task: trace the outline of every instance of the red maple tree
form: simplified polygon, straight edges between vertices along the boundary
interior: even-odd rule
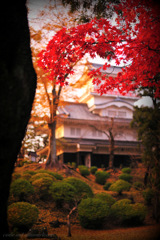
[[[99,91],[101,94],[105,93],[109,90],[117,88],[121,94],[137,89],[149,87],[154,89],[155,97],[159,99],[160,93],[160,78],[159,80],[160,67],[160,9],[153,1],[143,0],[126,0],[115,6],[115,10],[117,14],[116,24],[112,25],[108,19],[94,19],[88,23],[79,25],[76,27],[68,29],[64,28],[54,35],[52,39],[48,44],[45,50],[42,51],[39,56],[39,64],[45,71],[49,73],[49,78],[59,84],[67,84],[67,76],[73,74],[73,66],[88,53],[91,57],[95,57],[96,54],[103,58],[112,59],[116,60],[117,66],[122,61],[129,64],[122,69],[122,72],[115,78],[113,78],[101,73],[101,68],[91,71],[90,74],[93,78],[93,83],[99,85],[100,83]],[[104,70],[111,65],[108,63],[103,66]]]
[[[76,26],[68,29],[64,28],[56,33],[50,41],[45,49],[39,53],[38,65],[48,74],[48,78],[56,84],[60,84],[62,86],[68,83],[68,77],[74,73],[74,66],[88,53],[92,58],[97,55],[108,60],[109,61],[100,68],[91,70],[89,74],[93,79],[93,83],[100,86],[98,92],[101,94],[105,93],[116,88],[121,94],[136,90],[152,89],[155,98],[160,98],[160,9],[158,5],[149,0],[121,0],[119,4],[114,6],[117,16],[114,24],[113,25],[109,19],[94,19],[87,23]],[[125,66],[116,78],[108,77],[103,70],[110,66],[110,60],[115,60],[118,66],[122,61],[125,65]],[[56,112],[58,105],[58,98],[53,100],[53,113],[50,119],[51,124],[55,122]]]

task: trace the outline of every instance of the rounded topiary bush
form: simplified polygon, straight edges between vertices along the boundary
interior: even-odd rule
[[[49,191],[49,187],[53,184],[53,180],[49,177],[43,177],[45,178],[41,178],[36,180],[32,182],[32,184],[34,187],[36,193],[38,194],[39,198],[47,200],[46,199],[50,196]]]
[[[25,201],[29,199],[27,198],[34,194],[34,189],[30,182],[27,180],[20,178],[16,180],[11,184],[10,191],[10,195],[14,195],[12,196],[15,197],[17,201]]]
[[[105,185],[103,187],[103,189],[107,191],[111,185],[113,183],[110,182],[109,182],[105,183]]]
[[[13,230],[13,228],[17,228],[19,232],[27,232],[33,225],[37,220],[38,218],[38,213],[39,215],[38,209],[36,206],[26,202],[18,202],[11,204],[8,208],[8,220],[9,224]]]
[[[56,179],[59,180],[63,180],[63,176],[61,174],[47,170],[43,169],[39,170],[38,169],[37,173],[46,173],[50,175]]]
[[[146,208],[143,204],[139,203],[131,204],[131,200],[127,199],[123,199],[114,203],[111,207],[111,211],[112,215],[115,219],[115,222],[119,223],[117,224],[132,225],[137,225],[142,224],[145,218],[146,214]]]
[[[38,179],[42,178],[47,177],[53,180],[53,181],[57,181],[56,180],[54,177],[47,173],[37,173],[30,178],[30,182],[33,182]]]
[[[109,178],[110,174],[108,172],[104,171],[97,171],[95,174],[96,180],[95,178],[96,183],[103,185],[105,184],[107,179]]]
[[[98,168],[96,166],[92,166],[90,169],[91,174],[93,174],[93,175],[97,172]]]
[[[131,175],[127,173],[124,173],[120,175],[119,178],[119,179],[124,180],[128,182],[132,182],[133,176],[131,176]]]
[[[78,199],[90,197],[93,197],[93,192],[90,186],[86,183],[82,181],[81,180],[74,177],[70,177],[68,178],[64,181],[72,185],[75,189],[76,198]]]
[[[12,176],[12,181],[14,181],[22,176],[20,175],[22,174],[17,173],[13,173]]]
[[[105,202],[100,199],[93,198],[89,198],[87,199],[83,199],[79,205],[78,208],[78,213],[81,226],[85,228],[92,229],[97,229],[101,228],[104,223],[105,218],[107,218],[108,217],[110,213],[110,209],[109,205],[103,203]]]
[[[142,190],[144,188],[144,184],[141,182],[137,181],[133,183],[134,188],[137,190]]]
[[[26,172],[25,170],[23,174],[28,174],[32,175],[36,174],[36,171],[30,170],[26,170]]]
[[[51,194],[53,200],[56,204],[57,207],[62,208],[64,203],[67,203],[72,205],[74,198],[75,198],[76,190],[71,184],[67,183],[64,181],[58,181],[60,182],[55,182],[51,185],[49,189],[49,193]]]
[[[78,168],[81,175],[85,177],[90,175],[90,171],[89,171],[88,167],[87,167],[83,165],[79,165]]]
[[[121,195],[123,191],[129,191],[131,187],[131,184],[129,182],[119,179],[121,180],[118,180],[112,184],[109,188],[109,191],[114,191],[118,193],[120,195]]]
[[[144,199],[146,204],[149,205],[151,205],[154,194],[152,189],[150,188],[146,188],[142,193]]]
[[[122,171],[124,173],[130,174],[131,172],[131,168],[127,167],[125,168],[123,168]]]
[[[20,177],[27,180],[31,180],[29,179],[33,176],[32,175],[28,173],[25,173]]]
[[[100,193],[99,193],[95,195],[96,200],[97,199],[101,199],[99,200],[106,202],[104,203],[110,206],[114,204],[115,202],[115,200],[110,194],[106,193],[102,193],[104,192]]]

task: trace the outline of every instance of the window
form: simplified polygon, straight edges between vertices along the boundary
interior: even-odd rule
[[[79,128],[71,128],[70,130],[70,134],[73,136],[80,136],[81,134],[81,129]]]
[[[71,128],[70,130],[72,131],[70,131],[71,135],[75,135],[75,128]]]
[[[126,117],[126,112],[124,111],[119,111],[118,113],[118,117],[123,117],[121,118]]]
[[[116,111],[112,110],[108,110],[108,116],[113,117],[117,116],[116,115]]]

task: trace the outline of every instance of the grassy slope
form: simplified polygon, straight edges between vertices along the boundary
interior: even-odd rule
[[[160,226],[155,224],[153,225],[134,228],[130,228],[106,230],[87,230],[82,228],[79,223],[76,219],[76,214],[71,217],[72,227],[72,237],[69,239],[76,240],[156,240],[160,239],[158,237]],[[46,205],[44,202],[37,202],[36,204],[40,211],[39,220],[36,224],[35,227],[47,227],[48,231],[48,234],[57,234],[62,240],[66,240],[70,238],[67,237],[67,228],[65,224],[63,224],[58,228],[52,228],[48,222],[54,221],[58,218],[60,222],[66,222],[66,218],[67,214],[59,211],[54,208],[54,204],[51,203]],[[64,170],[60,170],[59,173],[65,177],[69,176],[73,176],[80,179],[84,181],[92,187],[94,193],[96,193],[104,191],[102,186],[96,183],[95,182],[95,176],[91,175],[86,178],[82,177],[78,172],[74,171],[67,172]],[[43,165],[35,164],[27,165],[20,168],[16,167],[15,172],[21,173],[27,170],[37,170],[45,168]],[[134,181],[143,181],[144,169],[141,164],[138,169],[133,169],[132,173]],[[133,187],[128,194],[127,192],[124,193],[126,198],[132,195],[136,202],[143,202],[143,199],[139,191],[136,191]],[[118,179],[118,175],[122,172],[118,169],[116,173],[112,172],[109,181],[113,182]],[[114,196],[116,196],[114,192],[108,192]]]

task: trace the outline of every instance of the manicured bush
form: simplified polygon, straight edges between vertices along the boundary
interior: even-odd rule
[[[93,192],[91,188],[88,184],[83,181],[80,180],[74,177],[70,177],[68,178],[64,181],[70,184],[75,188],[76,198],[76,199],[80,199],[89,197],[93,197]]]
[[[52,179],[53,181],[57,181],[56,180],[54,177],[47,173],[37,173],[30,178],[30,182],[34,182],[36,180],[41,178],[48,177]]]
[[[34,187],[35,191],[38,195],[40,199],[44,199],[45,200],[50,196],[49,191],[49,187],[53,184],[53,180],[49,177],[43,177],[45,178],[41,178],[36,180],[32,182],[32,184]]]
[[[85,177],[90,175],[90,173],[88,167],[87,167],[83,165],[79,165],[78,168],[81,175]]]
[[[34,189],[30,182],[27,180],[19,178],[20,179],[18,179],[13,182],[12,183],[10,189],[10,194],[14,196],[15,197],[17,201],[25,201],[29,199],[27,198],[34,194]]]
[[[139,203],[131,204],[131,200],[127,199],[123,199],[114,203],[111,207],[111,213],[115,220],[118,224],[133,225],[137,225],[142,224],[145,218],[146,214],[146,208],[143,204]]]
[[[121,172],[122,171],[124,173],[130,174],[131,172],[131,168],[127,167],[126,168],[122,168]]]
[[[105,183],[105,185],[103,187],[103,189],[107,191],[111,185],[113,183],[110,182],[109,182]]]
[[[114,204],[115,202],[115,200],[110,194],[102,192],[103,193],[99,193],[95,195],[95,198],[100,199],[100,200],[106,202],[104,203],[110,206]]]
[[[131,176],[131,175],[127,173],[124,173],[120,175],[119,178],[119,179],[124,180],[128,182],[132,182],[133,176]]]
[[[36,206],[26,202],[18,202],[11,204],[8,208],[8,220],[9,224],[13,230],[13,228],[17,228],[19,232],[27,232],[33,225],[37,220],[38,218],[38,213],[39,215],[38,209]]]
[[[120,195],[121,195],[123,191],[129,191],[131,187],[131,184],[126,181],[119,179],[121,180],[118,180],[109,187],[110,192],[111,191],[114,191],[118,193]]]
[[[20,177],[27,180],[31,180],[29,179],[33,176],[32,175],[28,173],[25,173]]]
[[[104,185],[106,182],[107,178],[109,178],[110,174],[108,172],[104,171],[97,171],[95,174],[96,178],[95,181],[99,184]]]
[[[57,207],[62,208],[64,203],[72,204],[75,197],[76,191],[76,190],[71,184],[67,183],[64,181],[58,181],[60,182],[55,182],[51,185],[49,189],[49,193],[51,194],[53,200],[56,204]]]
[[[42,170],[38,170],[37,173],[46,173],[54,177],[55,179],[59,180],[63,180],[63,176],[56,172],[48,171],[50,170],[40,169]]]
[[[76,162],[71,162],[71,167],[74,169],[76,169]]]
[[[36,174],[36,171],[30,170],[26,170],[26,172],[25,170],[23,174],[27,174],[25,173],[32,175]]]
[[[104,222],[105,218],[107,218],[108,217],[110,213],[110,209],[109,205],[103,203],[105,202],[97,198],[89,198],[87,199],[83,199],[79,205],[78,208],[78,213],[81,226],[85,228],[92,229],[97,229],[101,228]]]
[[[142,193],[142,194],[146,204],[149,205],[151,205],[154,194],[153,195],[153,190],[150,188],[145,189]]]
[[[92,166],[90,169],[91,174],[93,174],[94,175],[98,169],[96,166]]]
[[[144,184],[141,182],[137,181],[133,183],[134,188],[137,190],[142,190],[144,188]]]
[[[13,173],[12,176],[12,181],[13,181],[21,177],[21,174],[17,173]]]

